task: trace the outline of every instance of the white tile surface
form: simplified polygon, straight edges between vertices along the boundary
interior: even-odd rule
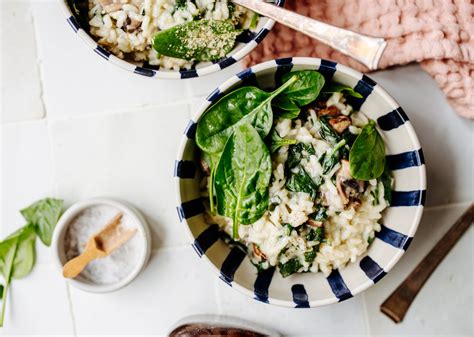
[[[473,255],[474,233],[472,226],[460,240],[427,282],[416,298],[402,323],[397,325],[379,311],[379,306],[415,267],[454,223],[459,216],[466,210],[469,204],[462,204],[456,206],[431,209],[426,210],[418,231],[409,249],[396,266],[377,284],[365,292],[371,334],[376,335],[392,334],[402,336],[422,334],[445,336],[472,336],[474,329],[472,317],[473,309],[473,271],[474,259]]]
[[[73,334],[73,324],[67,292],[66,283],[58,274],[56,268],[50,265],[36,265],[31,274],[26,278],[18,280],[13,280],[8,296],[4,327],[0,329],[0,336],[9,335],[24,336],[41,334],[49,336],[54,335],[69,335]]]
[[[185,316],[201,313],[217,313],[217,308],[213,283],[213,276],[198,259],[191,247],[162,249],[153,255],[146,270],[130,285],[116,292],[108,294],[90,294],[71,287],[71,294],[78,334],[119,335],[125,334],[142,335],[162,335],[166,333],[171,325]]]
[[[64,14],[57,1],[40,1],[33,4],[33,14],[37,28],[39,56],[43,75],[43,87],[45,95],[45,104],[48,110],[48,118],[62,119],[85,114],[95,114],[101,112],[119,111],[126,107],[134,107],[138,108],[187,100],[188,92],[185,82],[177,80],[173,81],[155,80],[139,76],[121,69],[107,62],[89,48],[73,31],[66,21]],[[51,39],[61,42],[52,44]]]
[[[146,215],[154,235],[154,247],[177,245],[187,242],[183,227],[177,220],[175,190],[173,175],[174,162],[180,138],[189,118],[189,105],[170,105],[159,109],[152,108],[141,111],[130,111],[122,113],[100,115],[93,117],[55,121],[51,123],[50,129],[52,142],[58,194],[69,204],[82,199],[103,196],[121,198],[135,205]]]
[[[0,123],[42,118],[44,114],[42,98],[42,91],[38,64],[34,26],[29,0],[1,0],[0,5],[0,49],[9,51],[2,54],[0,58],[2,79],[0,83]]]

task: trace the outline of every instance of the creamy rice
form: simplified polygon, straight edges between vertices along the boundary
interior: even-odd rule
[[[97,38],[99,43],[120,58],[126,58],[139,63],[146,63],[150,65],[172,70],[189,69],[193,66],[193,62],[159,55],[151,46],[153,37],[160,31],[170,28],[176,25],[200,19],[229,20],[237,27],[247,29],[250,25],[252,13],[226,0],[195,0],[191,1],[171,0],[89,0],[89,22],[91,34]]]
[[[380,230],[381,213],[388,205],[384,197],[384,187],[381,181],[373,180],[364,183],[364,190],[357,198],[357,202],[346,203],[336,187],[335,177],[341,170],[341,161],[329,172],[323,175],[323,169],[319,159],[324,153],[329,154],[335,147],[320,137],[321,124],[314,110],[309,112],[305,120],[294,120],[284,119],[276,120],[275,128],[281,137],[295,139],[299,142],[311,145],[314,149],[313,155],[305,151],[301,164],[314,181],[322,177],[324,181],[319,188],[319,202],[308,193],[300,192],[292,192],[285,188],[285,164],[288,158],[289,146],[283,146],[272,156],[273,170],[270,188],[270,202],[277,200],[278,204],[268,210],[261,219],[250,225],[239,225],[240,241],[246,245],[252,262],[263,269],[273,266],[284,264],[293,259],[297,259],[300,265],[298,272],[309,271],[313,272],[322,271],[327,277],[333,269],[341,268],[349,262],[353,262],[366,251],[376,232]],[[353,108],[346,103],[342,94],[336,92],[327,101],[327,106],[336,106],[343,115],[350,115],[352,125],[347,129],[355,136],[369,120],[361,112],[352,112]],[[307,225],[311,215],[323,206],[328,217],[320,223],[316,222],[316,228],[324,229],[324,238],[321,242],[307,239],[312,227]],[[218,215],[213,215],[208,211],[206,220],[210,223],[217,223],[227,234],[232,235],[232,220]],[[305,255],[313,251],[317,254],[307,262]]]

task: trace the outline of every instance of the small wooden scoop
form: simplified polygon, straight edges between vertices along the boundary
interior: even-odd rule
[[[67,262],[63,268],[63,276],[67,278],[74,278],[86,267],[88,263],[95,259],[105,257],[109,255],[132,237],[136,233],[137,229],[125,229],[119,225],[123,215],[122,213],[118,213],[115,217],[108,222],[102,229],[88,240],[85,251],[80,255]]]

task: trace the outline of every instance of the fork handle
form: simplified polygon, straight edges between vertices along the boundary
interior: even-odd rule
[[[404,281],[381,305],[380,310],[396,323],[401,322],[414,299],[422,287],[433,272],[452,248],[470,226],[474,218],[474,204],[471,204],[470,206],[427,255]]]
[[[261,0],[231,0],[235,3],[239,5],[271,19],[320,41],[330,46],[336,50],[355,59],[366,66],[371,70],[376,70],[379,62],[386,45],[384,38],[374,38],[330,25],[307,17],[287,10],[283,8],[267,3]]]

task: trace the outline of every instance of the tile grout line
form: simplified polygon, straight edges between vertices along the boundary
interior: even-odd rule
[[[66,288],[69,306],[70,315],[72,323],[73,332],[73,336],[77,336],[76,322],[74,313],[73,308],[72,298],[69,284],[65,281],[64,281]]]
[[[366,336],[368,337],[372,337],[369,318],[368,313],[367,301],[365,293],[362,293],[362,304],[363,308],[364,324],[366,328]]]
[[[454,207],[467,206],[473,203],[473,201],[460,201],[462,202],[450,203],[442,204],[431,206],[426,206],[424,207],[424,211],[432,211],[441,210],[447,208]]]
[[[47,115],[47,111],[45,99],[45,95],[43,81],[43,74],[41,58],[39,57],[40,53],[40,49],[38,48],[39,44],[37,23],[33,14],[34,10],[30,4],[30,14],[33,28],[34,32],[34,36],[36,56],[36,64],[38,73],[39,83],[39,93],[42,110],[43,113],[41,119],[45,119]]]

